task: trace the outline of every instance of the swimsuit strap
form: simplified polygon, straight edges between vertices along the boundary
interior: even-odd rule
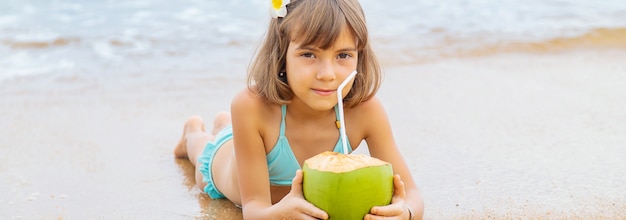
[[[334,107],[336,115],[336,119],[335,123],[339,131],[340,135],[339,134],[338,144],[340,143],[342,143],[342,139],[343,139],[341,135],[340,120],[338,104]],[[337,149],[336,149],[333,151],[345,153],[350,153],[348,152],[343,152],[343,148],[341,148],[341,151],[337,151]],[[349,146],[349,142],[347,142],[348,146]],[[351,149],[351,147],[348,147],[349,148]],[[345,140],[348,141],[350,140]],[[340,145],[336,145],[338,146]],[[345,121],[345,118],[344,119]]]
[[[280,128],[280,136],[285,136],[285,123],[286,109],[286,105],[282,104],[284,105],[281,105],[282,118]]]

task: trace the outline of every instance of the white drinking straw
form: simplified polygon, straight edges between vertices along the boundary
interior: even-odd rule
[[[339,118],[340,128],[339,128],[343,146],[344,152],[344,153],[348,153],[347,137],[345,127],[344,115],[343,104],[343,89],[348,83],[357,73],[355,69],[339,86],[337,90],[337,95],[339,111]]]

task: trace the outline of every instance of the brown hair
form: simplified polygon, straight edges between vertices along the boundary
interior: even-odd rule
[[[279,71],[284,71],[286,63],[286,54],[290,42],[297,39],[303,45],[314,45],[322,49],[329,49],[340,35],[342,29],[347,26],[356,39],[358,53],[357,74],[351,90],[344,99],[344,106],[352,107],[373,97],[380,86],[382,77],[382,71],[369,43],[368,34],[363,11],[357,0],[293,0],[287,6],[288,14],[282,18],[272,18],[264,40],[249,69],[248,78],[248,88],[254,91],[268,102],[279,104],[287,104],[293,97],[293,93],[288,84],[278,77]]]

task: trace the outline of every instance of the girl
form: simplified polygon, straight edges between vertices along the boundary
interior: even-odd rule
[[[372,208],[365,219],[421,219],[423,212],[423,201],[409,170],[394,141],[389,122],[380,100],[374,96],[381,82],[381,71],[369,43],[364,14],[357,0],[296,0],[288,4],[274,5],[278,13],[270,22],[268,31],[259,51],[251,65],[248,76],[248,88],[237,94],[231,104],[232,121],[229,113],[219,113],[215,120],[211,134],[205,132],[202,120],[198,117],[192,117],[185,123],[183,137],[174,152],[177,157],[188,157],[196,168],[196,183],[212,198],[226,198],[243,208],[244,219],[328,219],[328,214],[303,199],[301,169],[304,160],[325,151],[343,152],[337,121],[337,95],[342,95],[344,102],[345,120],[349,149],[355,149],[365,139],[372,156],[391,163],[394,171],[394,194],[391,205]],[[338,87],[354,69],[359,73],[342,91],[337,91]]]

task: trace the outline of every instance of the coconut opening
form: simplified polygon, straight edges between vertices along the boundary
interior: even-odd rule
[[[365,155],[355,155],[343,154],[335,152],[331,152],[327,151],[310,158],[305,161],[305,165],[312,169],[325,172],[330,172],[339,173],[348,172],[367,167],[386,165],[390,163],[388,163],[379,159],[375,158]]]

